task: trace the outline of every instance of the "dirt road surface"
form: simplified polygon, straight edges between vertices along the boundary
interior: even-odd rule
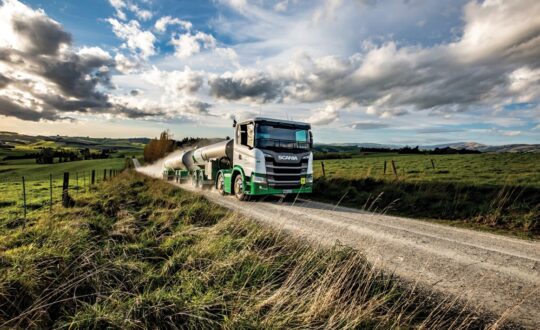
[[[262,222],[323,244],[341,243],[363,251],[370,262],[405,279],[446,294],[455,295],[477,307],[501,315],[506,315],[529,329],[540,329],[540,243],[430,223],[412,219],[376,214],[329,204],[304,200],[284,202],[279,198],[269,198],[263,201],[241,202],[230,196],[224,197],[213,191],[197,191],[213,202]],[[161,166],[137,169],[142,172],[156,177],[160,176]],[[182,189],[195,190],[188,184],[183,184]]]

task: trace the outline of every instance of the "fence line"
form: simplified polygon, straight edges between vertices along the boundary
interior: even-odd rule
[[[70,172],[65,172],[61,175],[54,175],[51,173],[47,176],[23,176],[16,179],[7,177],[0,179],[0,184],[4,186],[0,191],[8,194],[10,189],[18,191],[8,203],[13,202],[13,204],[9,204],[4,207],[14,207],[14,213],[17,218],[22,217],[24,229],[28,217],[47,208],[52,213],[53,203],[57,201],[62,201],[62,205],[67,207],[71,205],[70,189],[73,189],[77,195],[82,191],[86,193],[90,186],[107,180],[106,174],[109,170],[109,179],[119,174],[122,170],[114,169],[104,169],[104,180],[95,177],[95,170],[92,170],[92,184],[87,185],[86,178],[87,172],[82,170],[83,190],[81,188],[79,180],[79,172],[75,172],[75,180],[69,180]],[[20,208],[21,211],[15,211]],[[22,185],[19,187],[15,186]]]

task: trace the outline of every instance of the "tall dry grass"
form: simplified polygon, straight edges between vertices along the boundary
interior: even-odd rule
[[[89,193],[76,197],[76,206],[70,209],[56,208],[51,217],[46,214],[25,227],[3,228],[0,232],[0,328],[60,328],[79,329],[214,328],[237,329],[249,328],[324,329],[346,328],[351,329],[400,329],[404,328],[449,329],[485,328],[495,323],[490,318],[460,304],[454,298],[444,297],[404,284],[390,274],[385,274],[367,262],[360,251],[338,245],[331,248],[316,247],[296,237],[261,225],[209,203],[206,199],[173,188],[165,183],[127,172]]]

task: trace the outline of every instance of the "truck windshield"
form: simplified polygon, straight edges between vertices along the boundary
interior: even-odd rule
[[[281,149],[296,149],[307,150],[310,148],[309,133],[308,129],[289,127],[281,127],[277,125],[257,124],[256,127],[256,134],[255,138],[256,142],[256,147],[260,148]]]

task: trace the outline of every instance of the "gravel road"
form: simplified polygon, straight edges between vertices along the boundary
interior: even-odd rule
[[[297,200],[294,204],[274,197],[254,202],[239,202],[232,196],[223,197],[212,191],[201,191],[209,200],[259,221],[324,244],[333,244],[337,242],[356,248],[364,252],[369,261],[405,279],[446,294],[456,295],[478,307],[500,315],[504,314],[529,329],[540,329],[540,243],[430,223],[412,219],[377,214],[305,200]],[[151,168],[139,168],[141,172],[154,176],[160,176]],[[181,185],[182,189],[194,190],[191,185]]]

